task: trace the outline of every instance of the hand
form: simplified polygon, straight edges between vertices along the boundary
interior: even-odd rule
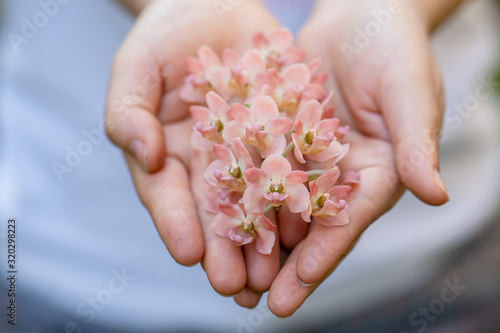
[[[321,56],[326,71],[333,76],[331,84],[336,96],[337,116],[353,128],[346,138],[352,148],[340,165],[341,169],[360,171],[361,179],[348,198],[350,223],[343,227],[324,227],[312,221],[305,238],[281,234],[293,250],[272,285],[269,293],[268,302],[271,311],[280,316],[290,316],[318,286],[339,264],[352,248],[363,231],[382,214],[392,207],[402,194],[405,186],[424,202],[434,205],[444,204],[449,199],[439,174],[438,139],[443,114],[444,100],[441,79],[428,42],[426,21],[414,3],[404,2],[401,13],[391,16],[391,22],[374,37],[369,37],[369,43],[350,56],[340,47],[346,43],[355,46],[354,38],[357,29],[365,30],[368,22],[375,19],[369,15],[371,10],[387,9],[388,1],[335,1],[327,0],[319,3],[309,23],[302,29],[298,43],[311,57]]]
[[[209,155],[191,150],[189,138],[193,124],[186,104],[179,97],[179,91],[187,74],[186,57],[195,55],[199,46],[208,45],[219,54],[228,46],[240,53],[250,48],[253,34],[259,31],[266,31],[278,26],[277,22],[270,16],[259,1],[243,2],[220,17],[210,1],[155,1],[145,9],[116,56],[112,71],[107,105],[106,126],[110,139],[123,149],[139,196],[151,215],[160,236],[174,259],[182,265],[192,265],[202,260],[202,264],[214,289],[224,295],[232,295],[242,291],[236,300],[244,306],[254,306],[261,295],[252,291],[262,292],[268,290],[279,269],[279,253],[277,246],[269,257],[260,255],[253,248],[247,247],[244,252],[231,241],[215,235],[210,226],[212,216],[205,212],[200,193],[205,184],[203,173],[209,162]]]

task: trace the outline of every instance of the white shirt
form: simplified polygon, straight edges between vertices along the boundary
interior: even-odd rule
[[[270,315],[263,299],[256,310],[251,311],[238,307],[231,298],[224,298],[214,292],[200,266],[188,268],[176,264],[159,238],[147,212],[138,199],[121,152],[104,136],[102,126],[109,71],[115,53],[133,22],[132,17],[113,1],[56,1],[57,6],[43,7],[36,1],[8,1],[4,3],[0,46],[2,61],[0,67],[0,219],[2,275],[5,271],[6,219],[13,217],[17,219],[17,285],[22,302],[18,303],[18,328],[29,333],[34,326],[64,331],[65,327],[87,329],[95,324],[139,331],[164,328],[173,331],[190,328],[221,332],[270,331],[295,327],[306,320],[324,320],[343,315],[351,309],[384,299],[391,288],[406,288],[432,269],[434,255],[471,236],[492,213],[499,196],[497,187],[500,168],[498,126],[493,97],[486,99],[456,126],[457,121],[445,121],[447,138],[443,143],[442,173],[453,201],[440,208],[426,206],[407,193],[399,204],[370,228],[347,259],[293,317],[280,321]],[[450,107],[454,103],[463,104],[479,84],[478,75],[486,77],[494,58],[494,16],[487,1],[476,1],[449,23],[434,39],[437,57],[443,71]],[[0,298],[2,310],[7,303],[3,278]],[[44,304],[43,308],[30,308],[29,299]],[[13,34],[26,38],[13,44]],[[0,328],[7,326],[3,311]],[[450,108],[449,117],[457,116],[458,112]],[[482,14],[482,20],[476,20],[475,13]],[[49,0],[40,3],[55,3]]]

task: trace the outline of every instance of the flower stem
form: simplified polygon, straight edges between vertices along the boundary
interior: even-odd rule
[[[264,215],[271,211],[274,207],[273,205],[269,205],[264,209],[263,213]]]
[[[285,157],[293,150],[295,146],[293,141],[291,141],[287,146],[284,151],[282,155],[284,157]]]
[[[308,172],[309,176],[308,181],[309,182],[318,178],[327,171],[325,170],[311,170],[309,171]]]

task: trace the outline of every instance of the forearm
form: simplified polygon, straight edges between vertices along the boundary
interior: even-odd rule
[[[318,0],[312,16],[328,16],[333,20],[359,20],[361,23],[366,17],[370,15],[371,10],[387,10],[393,8],[399,12],[402,11],[408,12],[410,16],[417,18],[425,29],[430,32],[434,30],[439,24],[461,4],[465,0]]]
[[[426,25],[430,31],[434,30],[439,24],[461,4],[464,0],[414,0],[418,7],[422,12],[422,16],[426,21]]]
[[[123,4],[133,12],[133,13],[138,14],[142,11],[142,9],[146,7],[149,3],[153,2],[155,0],[121,0],[119,1]]]

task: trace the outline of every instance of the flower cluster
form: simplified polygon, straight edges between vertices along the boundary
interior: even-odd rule
[[[192,149],[213,151],[215,159],[206,169],[204,177],[210,188],[207,209],[216,214],[211,225],[218,235],[232,239],[238,246],[256,241],[257,251],[263,254],[270,254],[275,242],[275,226],[265,214],[272,209],[278,210],[286,204],[291,212],[299,214],[305,222],[310,222],[312,217],[319,223],[328,226],[336,226],[348,223],[346,199],[353,185],[359,181],[359,173],[347,170],[341,177],[337,163],[348,153],[349,145],[341,142],[349,130],[333,117],[334,108],[326,106],[333,96],[322,87],[327,78],[326,73],[317,73],[321,62],[318,58],[307,64],[303,63],[305,52],[293,46],[293,35],[286,29],[277,29],[265,34],[259,33],[254,36],[254,47],[240,57],[231,49],[224,50],[221,59],[213,50],[206,46],[199,49],[197,58],[188,58],[187,65],[189,73],[181,90],[181,97],[187,102],[201,104],[191,106],[190,111],[195,122],[191,138]],[[305,169],[311,162],[322,169],[310,171],[294,170],[292,163]]]

